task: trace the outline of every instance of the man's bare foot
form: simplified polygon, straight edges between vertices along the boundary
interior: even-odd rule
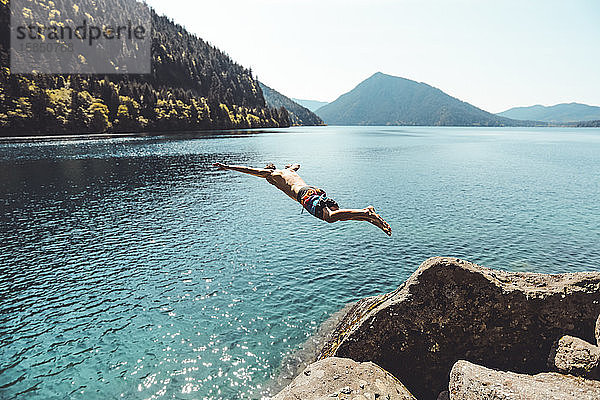
[[[374,208],[373,206],[369,206],[364,209],[368,212],[369,220],[369,222],[378,227],[382,230],[389,236],[391,236],[392,232],[392,230],[390,226],[380,215],[376,213]]]

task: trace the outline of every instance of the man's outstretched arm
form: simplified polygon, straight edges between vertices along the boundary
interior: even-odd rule
[[[217,167],[221,170],[231,170],[240,172],[253,175],[259,177],[265,178],[270,175],[272,171],[268,169],[262,169],[254,168],[243,166],[231,165],[227,165],[220,163],[214,163],[213,166]]]

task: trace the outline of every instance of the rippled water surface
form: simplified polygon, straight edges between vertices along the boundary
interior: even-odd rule
[[[600,129],[347,128],[323,127],[235,134],[9,143],[0,144],[0,398],[54,399],[253,398],[276,373],[285,354],[297,349],[328,315],[357,298],[392,290],[402,283],[424,259],[436,255],[458,256],[495,268],[551,273],[600,269]],[[344,207],[375,206],[394,228],[392,239],[365,222],[326,224],[302,212],[300,206],[260,178],[215,170],[209,165],[215,161],[261,166],[269,162],[303,164],[299,172],[308,183],[322,187]]]

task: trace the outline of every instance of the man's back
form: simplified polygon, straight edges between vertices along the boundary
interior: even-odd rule
[[[265,177],[267,181],[281,190],[294,200],[296,200],[299,189],[305,186],[307,186],[303,179],[298,175],[295,169],[285,168],[284,170],[276,169],[271,172],[269,176]]]

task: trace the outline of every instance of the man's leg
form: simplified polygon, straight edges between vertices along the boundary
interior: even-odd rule
[[[339,221],[346,221],[351,220],[362,221],[366,221],[382,229],[386,234],[391,235],[391,228],[387,222],[382,217],[377,214],[372,206],[369,206],[363,209],[344,209],[332,210],[326,207],[323,211],[323,219],[327,222],[331,223]]]

